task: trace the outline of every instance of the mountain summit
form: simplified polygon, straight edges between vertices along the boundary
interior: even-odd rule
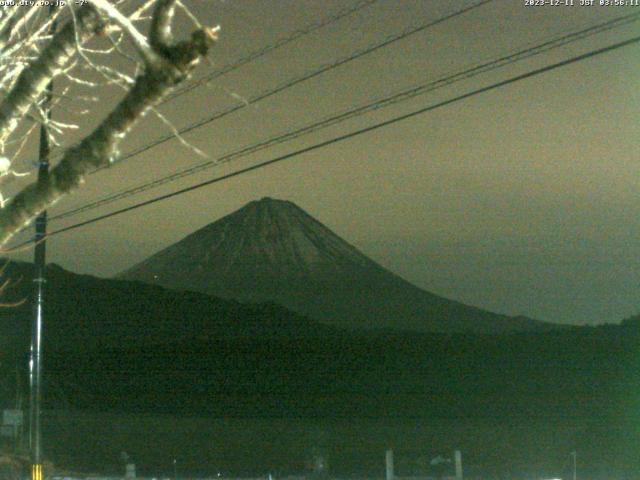
[[[367,257],[292,202],[264,198],[250,203],[239,210],[193,233],[119,275],[120,278],[157,284],[172,289],[191,290],[242,301],[274,301],[295,311],[324,322],[351,328],[390,328],[416,331],[494,333],[542,329],[548,324],[520,317],[507,317],[462,304],[424,291],[397,276]]]

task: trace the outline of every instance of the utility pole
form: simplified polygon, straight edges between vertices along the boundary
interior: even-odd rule
[[[32,480],[43,480],[41,441],[41,394],[42,372],[42,335],[44,311],[45,263],[47,223],[47,212],[43,211],[36,219],[35,223],[34,284],[34,301],[32,328],[30,370],[30,448],[32,468]],[[38,184],[41,185],[47,182],[49,173],[49,145],[46,128],[43,124],[40,131],[39,167],[38,172]],[[45,109],[49,109],[50,90],[45,101]],[[47,111],[48,117],[51,112]]]
[[[577,478],[577,451],[573,451],[571,454],[571,455],[573,458],[573,480],[576,480]]]
[[[45,264],[47,225],[47,213],[45,209],[36,219],[35,224],[34,281],[34,300],[31,336],[31,344],[29,372],[30,386],[29,444],[31,461],[31,480],[43,480],[41,437],[42,355],[42,336],[44,309]],[[39,189],[48,182],[49,172],[49,158],[50,148],[47,127],[43,122],[40,128],[39,160],[37,185]],[[48,84],[42,104],[42,109],[46,119],[51,119],[51,105],[53,83]],[[55,33],[55,22],[52,23],[49,29],[51,33]],[[52,2],[49,12],[53,16],[55,9]]]

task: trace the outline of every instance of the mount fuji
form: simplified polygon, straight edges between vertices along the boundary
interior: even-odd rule
[[[292,202],[267,198],[249,203],[240,209],[193,233],[120,274],[117,278],[155,284],[171,289],[195,291],[245,302],[275,302],[299,313],[322,322],[348,328],[391,329],[425,332],[493,334],[550,329],[554,325],[522,317],[508,317],[441,297],[423,290],[394,274],[366,256]]]

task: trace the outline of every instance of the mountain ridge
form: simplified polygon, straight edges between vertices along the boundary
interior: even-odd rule
[[[299,315],[273,303],[245,304],[197,292],[181,292],[145,283],[101,278],[73,273],[55,264],[49,264],[46,269],[45,300],[45,316],[46,322],[45,348],[93,350],[99,348],[118,348],[173,344],[177,342],[204,341],[211,339],[248,338],[252,339],[318,337],[342,335],[340,330]],[[32,287],[33,263],[12,261],[5,265],[3,275],[12,282],[3,294],[4,303],[15,307],[0,309],[0,351],[15,349],[26,350],[28,343],[33,294]]]

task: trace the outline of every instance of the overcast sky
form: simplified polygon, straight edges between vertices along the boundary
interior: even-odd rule
[[[385,267],[428,291],[492,311],[566,323],[615,322],[640,311],[638,156],[638,114],[640,110],[640,47],[635,44],[429,112],[423,115],[203,189],[51,238],[48,243],[48,259],[76,272],[111,276],[253,200],[266,196],[291,200]],[[524,0],[497,0],[369,54],[198,129],[184,137],[213,158],[358,105],[618,16],[640,11],[640,7],[607,7],[557,6],[527,7]],[[373,44],[401,31],[475,3],[467,1],[379,1],[164,105],[161,109],[178,129]],[[540,67],[638,35],[638,21],[517,63],[455,84],[101,208],[50,224],[55,229],[217,176]],[[202,66],[196,77],[213,71],[358,2],[315,0],[195,0],[189,3],[203,23],[220,23],[222,37],[210,56],[214,65]],[[52,215],[205,160],[173,140],[90,177],[84,189],[54,207]],[[151,117],[132,133],[122,150],[126,152],[169,132],[164,125]],[[28,251],[14,258],[31,258]]]

